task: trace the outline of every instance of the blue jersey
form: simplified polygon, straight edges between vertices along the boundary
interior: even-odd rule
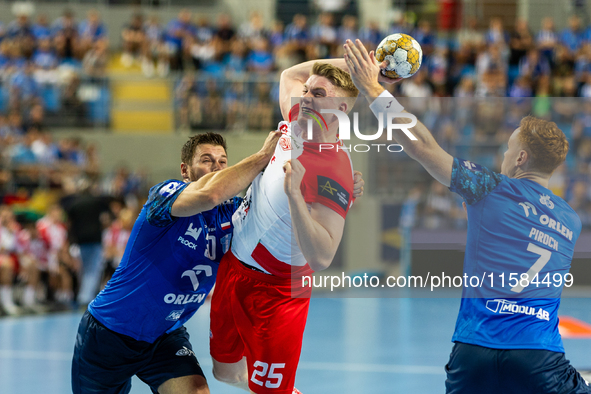
[[[113,276],[106,286],[89,306],[90,313],[109,329],[135,339],[152,343],[160,336],[181,327],[199,308],[214,285],[221,256],[229,249],[232,233],[231,217],[241,202],[241,198],[235,198],[208,211],[189,217],[176,218],[171,215],[171,209],[175,200],[188,184],[172,179],[152,187],[149,197],[134,225],[121,262]]]
[[[465,277],[477,276],[484,279],[481,286],[472,287],[464,285],[463,295],[454,335],[452,340],[496,349],[542,349],[559,352],[565,352],[558,329],[558,311],[564,276],[569,272],[575,244],[581,230],[581,221],[572,208],[563,200],[548,189],[533,181],[525,179],[513,179],[491,171],[474,163],[455,158],[453,165],[450,190],[463,196],[468,208],[468,233],[464,265]]]

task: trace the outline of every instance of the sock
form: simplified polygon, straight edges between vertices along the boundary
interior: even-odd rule
[[[27,285],[24,291],[23,298],[23,302],[25,306],[31,306],[35,304],[35,287],[31,285]]]
[[[12,286],[7,285],[4,285],[0,286],[0,298],[3,306],[4,305],[14,305],[14,303],[12,297]]]

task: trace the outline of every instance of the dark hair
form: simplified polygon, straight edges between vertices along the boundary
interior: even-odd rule
[[[192,162],[197,146],[204,144],[210,144],[216,146],[222,146],[227,153],[226,141],[223,136],[216,133],[208,132],[203,134],[199,134],[191,137],[184,145],[181,152],[181,162],[190,165]]]

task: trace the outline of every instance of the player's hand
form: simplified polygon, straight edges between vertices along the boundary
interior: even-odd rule
[[[393,84],[401,81],[404,78],[390,78],[386,76],[382,73],[382,70],[385,70],[388,65],[388,62],[389,61],[385,60],[380,64],[379,68],[380,68],[378,76],[378,81],[381,82],[389,84]],[[373,51],[369,53],[371,54]]]
[[[306,170],[300,162],[296,159],[286,161],[283,167],[285,173],[284,188],[285,193],[290,197],[297,195],[298,192],[301,196],[301,192],[300,187]]]
[[[373,50],[370,54],[358,38],[354,44],[351,40],[347,40],[344,46],[345,51],[344,58],[349,70],[352,80],[361,93],[367,97],[377,97],[385,89],[379,84],[378,79],[380,73],[380,65],[376,59]]]
[[[353,196],[354,198],[358,198],[362,196],[363,194],[365,181],[362,178],[362,173],[358,171],[354,171],[354,187]]]
[[[267,137],[259,153],[265,156],[269,161],[273,155],[278,141],[282,134],[280,131],[271,131]]]

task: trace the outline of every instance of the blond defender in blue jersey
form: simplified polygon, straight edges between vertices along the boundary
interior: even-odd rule
[[[569,271],[575,244],[581,230],[581,223],[577,215],[567,204],[548,189],[548,181],[556,168],[564,162],[568,149],[568,142],[555,123],[527,116],[510,137],[500,173],[496,173],[469,161],[454,158],[442,149],[425,126],[419,122],[409,130],[417,140],[412,141],[401,133],[395,137],[410,157],[420,162],[433,177],[463,197],[468,209],[468,237],[463,273],[469,276],[492,275],[496,282],[482,287],[465,287],[453,340],[455,344],[447,366],[446,392],[452,394],[536,394],[555,393],[568,394],[591,393],[591,388],[565,358],[558,327],[557,313],[564,279],[557,287],[554,281],[544,283],[547,274],[553,279],[555,274],[564,278]],[[346,41],[345,58],[355,85],[368,100],[374,114],[399,113],[405,110],[378,82],[397,82],[381,76],[381,66],[360,42]],[[394,119],[398,123],[408,123],[404,118]],[[522,281],[510,281],[511,274]],[[499,283],[504,274],[505,283]]]

